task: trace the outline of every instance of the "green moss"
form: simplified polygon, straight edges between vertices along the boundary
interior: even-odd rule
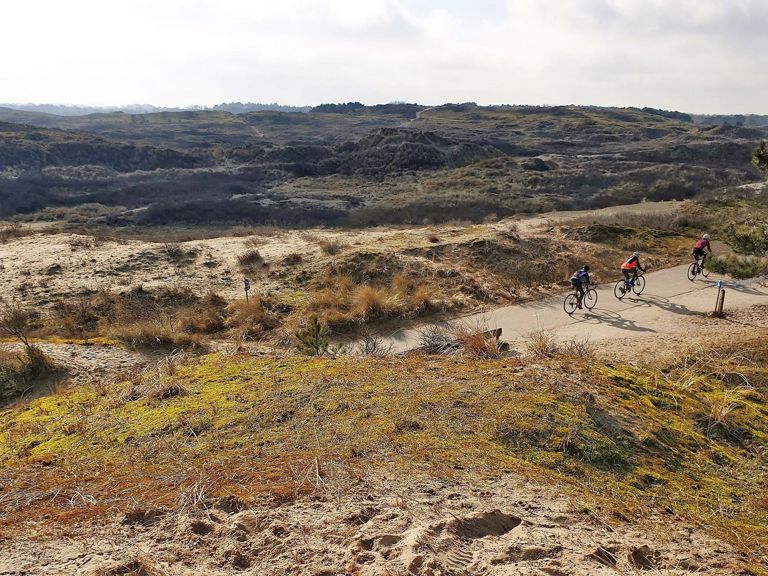
[[[697,521],[729,529],[741,522],[768,544],[768,530],[759,527],[765,513],[747,497],[760,490],[757,470],[766,465],[764,453],[756,449],[768,434],[768,420],[757,397],[743,396],[739,409],[730,412],[729,426],[748,426],[751,436],[736,442],[709,432],[700,424],[725,385],[710,375],[683,386],[674,368],[664,376],[650,369],[623,366],[561,365],[556,360],[530,366],[514,361],[482,361],[423,358],[256,358],[240,356],[210,355],[181,366],[163,379],[181,386],[183,393],[163,400],[141,397],[131,402],[120,399],[128,384],[118,382],[108,389],[76,389],[4,412],[0,425],[0,466],[3,476],[23,483],[33,476],[39,487],[68,490],[74,483],[98,497],[151,497],[171,505],[185,487],[203,474],[213,493],[290,495],[312,488],[295,479],[299,472],[317,463],[333,463],[354,474],[356,470],[386,470],[395,474],[414,474],[493,476],[510,469],[584,491],[608,504],[623,507],[653,495],[655,503]],[[754,377],[768,377],[768,367],[755,367]],[[181,470],[186,481],[174,483]],[[562,380],[565,370],[574,381]],[[67,471],[78,470],[79,481]],[[35,515],[34,504],[24,514]]]

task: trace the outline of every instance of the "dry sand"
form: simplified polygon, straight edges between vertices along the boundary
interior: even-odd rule
[[[458,480],[361,481],[345,488],[327,486],[324,497],[282,505],[269,503],[242,511],[236,500],[226,499],[192,512],[168,515],[145,509],[116,519],[111,525],[74,528],[54,538],[0,541],[0,574],[7,576],[80,574],[87,575],[151,574],[187,576],[198,575],[277,575],[464,576],[656,574],[661,575],[734,575],[739,557],[734,551],[671,514],[651,515],[639,522],[607,516],[598,508],[592,509],[558,491],[532,484],[508,472],[501,480],[472,484]]]

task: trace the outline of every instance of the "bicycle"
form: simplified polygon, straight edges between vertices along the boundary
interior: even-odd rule
[[[688,279],[692,282],[694,281],[697,275],[701,274],[706,279],[710,274],[710,270],[704,267],[707,256],[705,255],[699,261],[699,257],[689,266],[687,274]]]
[[[646,282],[645,283],[644,272],[640,271],[637,271],[631,280],[622,279],[617,282],[614,288],[614,294],[617,299],[622,300],[626,294],[633,292],[639,296],[644,290]]]
[[[596,289],[595,290],[596,284],[591,283],[584,291],[583,306],[591,311],[595,306],[597,302],[598,296]],[[574,286],[573,291],[566,296],[563,305],[565,312],[570,316],[578,309],[578,292]]]

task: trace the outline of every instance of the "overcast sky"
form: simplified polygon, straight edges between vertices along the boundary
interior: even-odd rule
[[[147,103],[164,106],[209,105],[226,101],[276,102],[297,105],[356,100],[369,104],[398,100],[431,104],[466,101],[520,104],[583,104],[656,107],[702,113],[768,113],[768,0],[2,0],[0,7],[0,102],[20,102],[116,105]]]

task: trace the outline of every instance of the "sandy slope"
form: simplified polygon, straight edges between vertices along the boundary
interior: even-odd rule
[[[473,484],[456,480],[363,481],[353,486],[327,486],[315,500],[243,510],[231,499],[178,515],[158,516],[149,510],[124,517],[107,526],[72,531],[54,540],[0,541],[0,573],[7,576],[79,574],[90,575],[146,574],[163,575],[303,575],[438,576],[587,575],[638,574],[683,575],[694,574],[723,575],[736,573],[737,554],[694,527],[685,525],[673,514],[652,515],[639,522],[612,517],[560,493],[507,474],[498,481]]]

